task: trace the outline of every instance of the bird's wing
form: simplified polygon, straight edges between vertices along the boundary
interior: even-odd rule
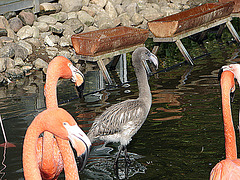
[[[142,102],[138,100],[127,100],[114,105],[106,109],[100,116],[96,118],[90,130],[88,135],[93,136],[91,137],[96,137],[100,135],[108,135],[120,132],[126,123],[131,121],[135,122],[134,120],[140,119],[144,119],[136,121],[136,129],[138,127],[137,126],[141,126],[146,117],[148,113],[148,111],[146,112],[145,104]]]

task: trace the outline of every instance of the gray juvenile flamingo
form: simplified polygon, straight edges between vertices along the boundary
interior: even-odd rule
[[[133,52],[132,57],[132,62],[135,72],[137,80],[139,91],[139,98],[132,100],[127,100],[114,105],[108,108],[98,117],[95,120],[87,135],[92,143],[95,139],[99,139],[105,141],[106,143],[111,142],[120,142],[120,147],[115,160],[115,166],[117,166],[119,157],[123,150],[125,154],[125,159],[127,163],[130,163],[130,160],[128,156],[126,147],[130,142],[132,137],[140,128],[146,119],[148,115],[152,102],[152,98],[150,88],[148,83],[148,79],[146,71],[143,65],[143,60],[149,60],[154,63],[155,66],[158,66],[158,60],[156,56],[150,52],[147,48],[143,47],[139,47]]]

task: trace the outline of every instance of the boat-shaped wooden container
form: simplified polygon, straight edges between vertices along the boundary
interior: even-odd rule
[[[150,30],[154,35],[156,37],[164,38],[173,36],[175,34],[200,26],[204,24],[223,17],[230,16],[233,10],[234,2],[230,1],[232,2],[224,3],[209,3],[196,7],[189,9],[173,15],[162,18],[149,22],[148,21],[148,26]]]
[[[110,29],[98,30],[85,33],[81,33],[73,35],[72,36],[71,38],[73,46],[77,54],[89,56],[92,56],[106,52],[118,50],[140,44],[144,44],[148,37],[150,31],[143,29],[134,28],[122,26],[121,27],[111,28]]]

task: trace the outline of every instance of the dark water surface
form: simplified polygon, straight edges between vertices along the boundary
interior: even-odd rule
[[[197,44],[185,39],[187,48],[192,56],[199,56],[205,51],[211,52],[211,54],[195,60],[196,67],[184,64],[167,72],[160,72],[149,78],[153,98],[153,102],[150,113],[146,121],[142,127],[134,137],[128,147],[132,164],[126,169],[124,165],[124,160],[120,158],[119,177],[121,180],[127,176],[131,179],[208,179],[211,169],[221,160],[225,157],[220,88],[217,78],[217,73],[221,66],[230,63],[239,61],[238,56],[240,50],[236,43],[226,43],[232,38],[230,33],[227,30],[223,35],[223,42],[218,42],[210,35],[208,40],[204,41],[205,50]],[[3,179],[13,180],[18,179],[23,179],[22,161],[21,160],[23,140],[27,128],[36,115],[44,109],[44,102],[43,89],[44,81],[41,73],[37,73],[23,80],[18,80],[6,87],[0,87],[0,113],[2,116],[8,140],[16,145],[16,148],[0,148],[0,160],[5,162],[6,168],[1,171]],[[77,95],[73,84],[65,80],[60,80],[58,87],[59,102],[64,102],[61,106],[74,116],[80,127],[87,132],[96,116],[103,112],[105,109],[113,104],[129,99],[137,98],[138,92],[136,81],[133,81],[120,87],[104,90],[85,96],[84,100],[74,99]],[[112,179],[116,178],[113,168],[114,156],[117,151],[118,144],[109,144],[105,147],[102,142],[97,142],[93,146],[89,160],[85,169],[81,174],[81,179]],[[86,75],[86,83],[85,94],[106,86],[102,82],[102,77],[97,70],[96,72],[88,72]],[[166,55],[164,60],[159,53],[160,70],[174,64],[168,63],[182,58],[174,45],[169,45],[173,50],[166,49]],[[239,143],[238,125],[239,93],[237,89],[234,103],[232,106],[233,117],[237,134],[237,139]],[[135,75],[128,61],[128,69],[127,76],[128,80],[135,80]],[[58,179],[65,179],[63,175]],[[1,164],[0,169],[5,168]],[[3,137],[0,142],[4,142]],[[152,48],[151,43],[148,47]]]

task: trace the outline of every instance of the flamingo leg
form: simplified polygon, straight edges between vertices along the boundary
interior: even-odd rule
[[[131,164],[131,160],[130,159],[127,151],[127,147],[125,146],[123,146],[124,155],[125,159],[125,163],[127,164]]]

